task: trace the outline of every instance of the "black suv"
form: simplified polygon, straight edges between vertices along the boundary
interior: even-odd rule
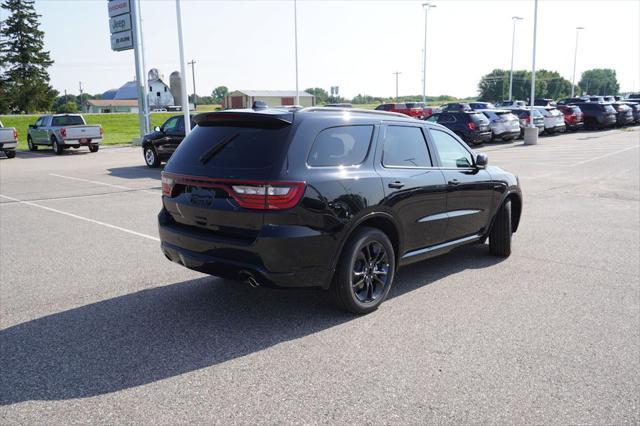
[[[168,118],[163,125],[155,128],[153,132],[145,135],[142,143],[143,155],[147,166],[154,168],[159,167],[163,161],[168,160],[185,137],[184,115],[178,115]],[[191,129],[196,125],[192,120]]]
[[[166,257],[188,268],[214,275],[247,281],[252,285],[268,285],[284,287],[319,287],[331,290],[339,305],[353,313],[366,313],[376,309],[389,293],[397,267],[447,252],[460,245],[488,241],[491,254],[510,256],[512,232],[517,230],[522,208],[521,193],[516,176],[487,165],[487,156],[474,153],[447,128],[394,113],[319,107],[292,111],[283,109],[233,110],[195,115],[196,127],[178,148],[162,174],[163,207],[159,215],[160,244]]]
[[[607,104],[596,102],[584,102],[582,103],[574,103],[582,110],[585,129],[586,128],[592,130],[615,126],[617,122],[617,112],[611,104]]]
[[[466,142],[472,144],[479,144],[491,141],[492,137],[492,133],[489,120],[482,112],[474,112],[463,111],[459,112],[448,112],[436,113],[430,116],[426,121],[438,123],[453,131],[457,135]]]

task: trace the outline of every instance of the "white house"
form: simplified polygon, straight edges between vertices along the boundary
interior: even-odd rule
[[[223,108],[250,108],[255,101],[263,101],[269,106],[274,106],[295,105],[296,91],[272,90],[237,90],[229,93],[224,100]],[[304,107],[315,106],[315,97],[304,91],[298,91],[299,100],[299,104]]]
[[[163,77],[156,68],[149,70],[148,77],[149,92],[147,93],[149,108],[152,110],[158,108],[166,108],[164,107],[175,105],[175,101],[169,86],[163,81]]]

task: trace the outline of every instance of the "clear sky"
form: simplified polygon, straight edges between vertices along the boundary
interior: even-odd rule
[[[348,97],[364,92],[370,95],[391,96],[395,94],[394,71],[400,71],[399,88],[400,95],[421,93],[424,16],[420,1],[378,1],[298,0],[298,20],[300,88],[340,86],[341,94]],[[196,59],[196,84],[199,95],[209,94],[214,87],[224,85],[232,89],[295,89],[293,0],[182,0],[186,60]],[[459,96],[476,95],[479,77],[495,68],[508,69],[510,64],[512,15],[525,18],[517,24],[515,69],[531,69],[534,0],[507,1],[469,0],[432,0],[437,7],[429,11],[427,89],[429,95],[449,94]],[[640,90],[640,0],[540,0],[539,5],[537,67],[557,71],[570,81],[572,73],[576,25],[586,27],[580,36],[576,82],[584,69],[595,68],[615,68],[622,91]],[[36,6],[46,35],[45,44],[55,62],[50,71],[53,86],[60,91],[78,92],[78,82],[82,81],[86,92],[99,93],[122,84],[134,76],[133,52],[111,52],[106,0],[36,0]],[[142,11],[147,68],[157,67],[166,77],[179,66],[174,0],[142,0]],[[188,87],[191,94],[191,76],[189,71]]]

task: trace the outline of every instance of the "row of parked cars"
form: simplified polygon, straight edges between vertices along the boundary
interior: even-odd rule
[[[469,144],[479,144],[493,140],[510,140],[523,137],[525,127],[532,124],[538,128],[538,133],[552,134],[568,131],[576,131],[582,128],[595,129],[617,126],[623,126],[640,123],[640,94],[635,94],[626,99],[616,96],[588,96],[569,98],[556,102],[551,99],[535,99],[533,111],[524,101],[516,100],[499,102],[494,104],[486,102],[448,103],[438,108],[428,107],[421,102],[409,103],[389,103],[380,105],[376,109],[404,114],[416,118],[438,123],[450,129]]]

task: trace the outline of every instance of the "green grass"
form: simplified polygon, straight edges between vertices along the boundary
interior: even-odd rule
[[[104,138],[102,143],[106,145],[126,144],[131,143],[137,138],[139,138],[139,121],[137,113],[129,113],[117,114],[83,114],[84,117],[88,124],[100,124],[104,130]],[[27,135],[28,125],[35,123],[39,115],[11,115],[9,116],[0,116],[0,121],[7,127],[15,127],[19,135],[19,140],[18,149],[27,149]],[[159,126],[170,117],[180,113],[170,112],[162,113],[151,113],[151,127]]]

